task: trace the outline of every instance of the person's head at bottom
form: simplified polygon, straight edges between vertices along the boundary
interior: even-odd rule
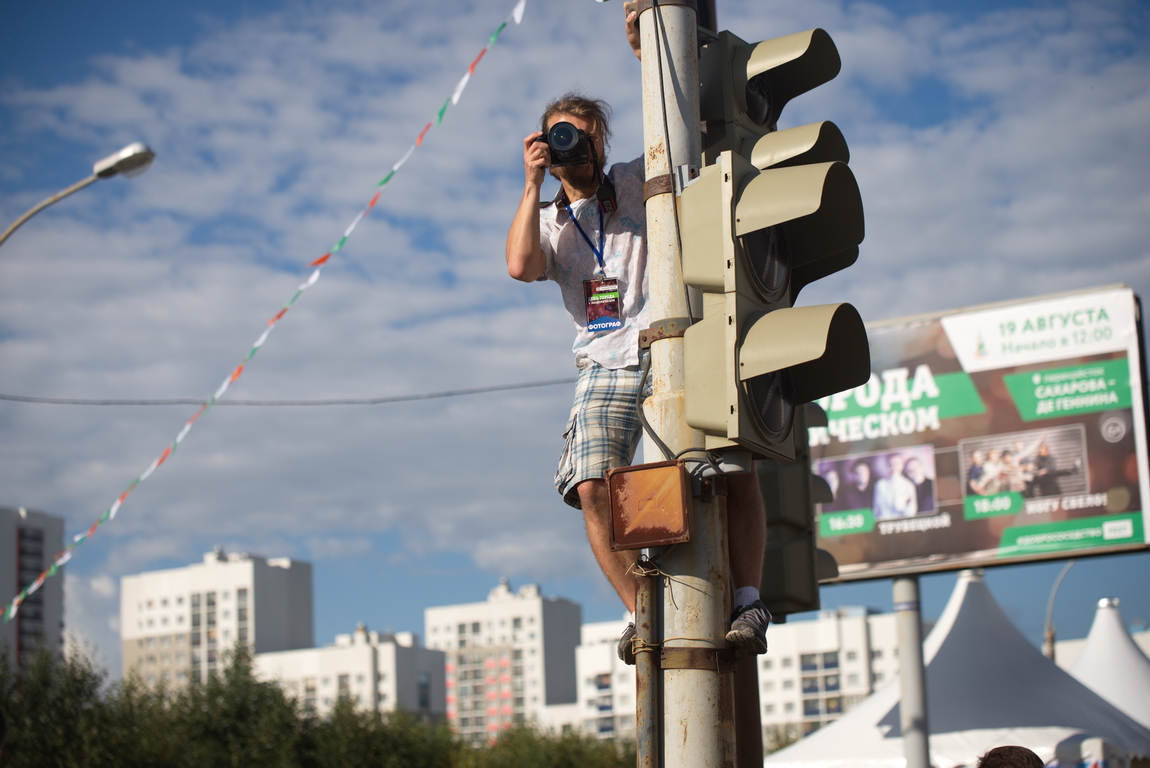
[[[996,747],[984,754],[979,760],[976,768],[1044,768],[1044,763],[1032,750],[1021,746],[1012,745]]]

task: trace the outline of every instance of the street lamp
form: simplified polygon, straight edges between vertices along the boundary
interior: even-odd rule
[[[132,177],[143,173],[151,164],[155,156],[154,152],[143,142],[136,142],[94,164],[92,175],[44,200],[26,212],[0,235],[1,245],[14,231],[35,214],[52,204],[100,179],[121,175]]]
[[[1055,661],[1055,631],[1053,623],[1053,609],[1056,593],[1063,579],[1074,564],[1076,560],[1070,560],[1065,565],[1055,581],[1049,596],[1047,608],[1044,635],[1043,654],[1052,661]]]

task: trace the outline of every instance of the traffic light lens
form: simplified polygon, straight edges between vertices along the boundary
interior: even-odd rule
[[[792,385],[789,370],[785,369],[749,379],[743,384],[748,396],[752,411],[760,429],[767,438],[773,442],[781,442],[791,430],[794,414]]]
[[[757,125],[767,125],[770,117],[771,99],[770,84],[765,72],[748,79],[745,91],[745,97],[747,106],[746,117]]]
[[[781,225],[751,232],[739,239],[750,264],[755,286],[763,300],[774,303],[783,297],[787,289],[790,277],[789,256],[785,234]]]

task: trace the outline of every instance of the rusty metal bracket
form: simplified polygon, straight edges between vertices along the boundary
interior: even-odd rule
[[[634,9],[640,14],[657,6],[667,6],[680,5],[690,7],[698,12],[698,5],[697,0],[656,0],[635,0],[631,2],[624,3],[628,10]]]
[[[640,331],[639,338],[639,349],[648,349],[653,342],[665,339],[680,337],[684,335],[687,328],[691,326],[692,322],[691,318],[685,317],[678,317],[656,321],[647,329]]]
[[[674,191],[674,183],[671,174],[664,174],[652,178],[645,181],[643,187],[643,200],[645,204],[652,197],[663,194],[668,194]]]
[[[710,503],[715,496],[728,496],[727,482],[724,476],[719,475],[717,476],[705,477],[698,479],[697,488],[693,488],[694,494],[703,503]]]
[[[713,670],[723,674],[735,672],[737,664],[737,653],[735,649],[721,649],[694,647],[663,646],[660,655],[660,669],[690,669]]]

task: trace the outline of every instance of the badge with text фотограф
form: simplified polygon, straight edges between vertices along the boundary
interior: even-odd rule
[[[621,297],[618,278],[599,278],[584,281],[584,291],[587,310],[587,331],[598,332],[614,330],[622,327],[621,314]]]

